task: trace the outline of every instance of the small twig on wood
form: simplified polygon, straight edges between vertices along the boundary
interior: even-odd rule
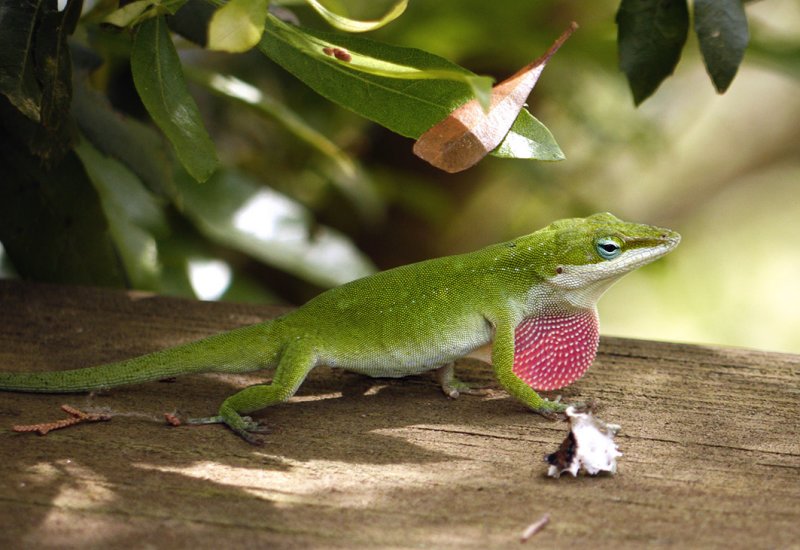
[[[533,523],[528,526],[523,532],[521,536],[520,542],[523,543],[528,541],[532,537],[536,534],[542,529],[549,523],[550,517],[548,513],[545,513],[540,519]]]
[[[11,428],[16,432],[36,432],[40,435],[44,435],[53,430],[65,428],[74,425],[85,422],[107,421],[111,419],[111,415],[105,414],[87,413],[65,404],[60,408],[71,416],[68,418],[53,422],[28,425],[16,425]]]
[[[169,425],[177,427],[182,425],[183,423],[178,414],[174,412],[164,413],[165,420]]]

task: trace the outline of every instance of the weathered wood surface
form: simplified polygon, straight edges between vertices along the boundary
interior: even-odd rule
[[[250,447],[219,426],[170,428],[151,418],[176,409],[191,415],[211,415],[222,398],[259,377],[203,375],[130,387],[91,397],[0,393],[0,547],[307,548],[380,547],[481,548],[517,547],[523,528],[548,512],[552,521],[526,545],[537,548],[636,548],[646,546],[682,548],[787,548],[800,546],[800,356],[753,351],[604,338],[597,362],[583,379],[562,393],[567,400],[597,399],[602,405],[598,416],[623,426],[618,439],[623,454],[617,476],[547,479],[542,456],[556,448],[567,426],[529,413],[500,390],[487,397],[444,398],[429,375],[399,380],[375,380],[322,368],[315,370],[294,401],[261,413],[274,428],[263,448]],[[0,370],[66,369],[125,358],[276,315],[276,308],[191,302],[139,294],[0,281]],[[118,414],[111,422],[76,426],[44,436],[10,433],[9,426],[61,418],[60,403],[106,407]],[[490,370],[476,363],[461,366],[462,377],[474,383],[492,383]]]

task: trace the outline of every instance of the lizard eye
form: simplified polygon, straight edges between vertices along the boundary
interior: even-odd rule
[[[601,257],[607,260],[613,259],[621,253],[621,246],[616,240],[610,237],[605,237],[597,240],[596,245],[596,250]]]

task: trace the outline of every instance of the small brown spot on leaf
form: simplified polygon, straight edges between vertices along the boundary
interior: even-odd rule
[[[352,58],[351,54],[347,50],[339,48],[333,48],[333,54],[336,59],[346,62],[350,62]]]
[[[352,61],[352,56],[346,49],[335,47],[324,47],[322,50],[325,55],[331,56],[341,61],[348,62]]]

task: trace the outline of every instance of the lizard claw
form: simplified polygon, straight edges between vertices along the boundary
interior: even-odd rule
[[[489,391],[485,388],[474,388],[455,377],[452,362],[436,369],[436,376],[443,392],[448,397],[454,399],[458,398],[461,394],[483,396],[488,395]]]
[[[224,423],[245,441],[250,444],[256,446],[263,446],[265,442],[264,438],[254,434],[262,434],[271,432],[267,426],[266,426],[248,416],[240,417],[244,424],[240,426],[234,426],[227,422]]]
[[[567,407],[566,404],[561,403],[561,396],[556,397],[553,401],[546,398],[542,399],[543,403],[539,406],[532,410],[550,420],[557,420],[562,419],[565,417],[564,413]]]
[[[271,429],[260,421],[253,420],[250,416],[245,416],[241,418],[246,423],[244,428],[247,432],[254,433],[271,433]]]
[[[270,429],[266,426],[248,416],[243,417],[236,414],[229,414],[229,413],[211,417],[187,419],[186,424],[200,425],[207,424],[224,424],[245,441],[251,445],[260,446],[264,444],[264,439],[254,434],[260,434],[269,433]]]

